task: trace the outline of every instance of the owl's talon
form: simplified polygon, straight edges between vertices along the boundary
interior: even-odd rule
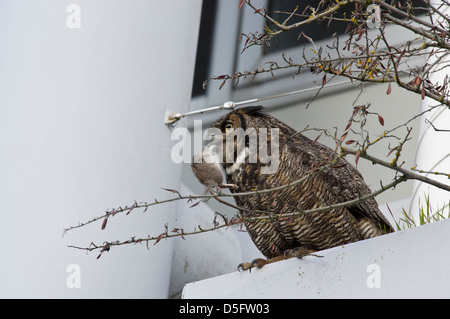
[[[268,261],[264,259],[260,258],[256,258],[258,259],[255,259],[251,262],[249,271],[251,272],[251,268],[255,267],[255,266],[259,269],[261,268],[268,263]]]
[[[301,259],[306,256],[313,256],[321,258],[322,256],[314,254],[313,255],[313,250],[308,250],[304,248],[300,247],[297,247],[292,249],[284,251],[284,258],[287,259],[295,257]]]
[[[285,250],[283,255],[285,259],[288,259],[292,257],[292,255],[291,257],[293,249],[289,250]]]
[[[255,267],[259,268],[257,269],[261,268],[268,263],[269,263],[269,261],[261,258],[255,258],[251,263],[245,262],[239,264],[237,268],[239,272],[241,268],[243,271],[248,270],[251,272],[251,269]]]
[[[285,251],[284,254],[285,259],[296,257],[301,259],[303,257],[311,253],[307,250],[301,247],[296,247],[292,249],[290,249]]]
[[[245,270],[243,271],[250,269],[250,263],[246,262],[242,262],[244,263],[240,263],[237,267],[237,269],[240,273],[240,269]]]

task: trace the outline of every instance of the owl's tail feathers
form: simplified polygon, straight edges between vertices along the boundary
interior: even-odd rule
[[[243,270],[249,270],[251,273],[251,269],[255,267],[259,269],[268,264],[295,257],[300,258],[300,259],[306,256],[313,256],[321,258],[322,256],[314,254],[315,250],[309,250],[302,247],[295,247],[297,248],[287,250],[281,255],[268,259],[264,259],[260,258],[254,259],[251,263],[247,262],[243,262],[237,266],[238,271]]]

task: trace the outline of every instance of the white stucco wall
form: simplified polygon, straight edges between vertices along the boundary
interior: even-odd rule
[[[117,215],[109,219],[106,230],[100,231],[101,222],[69,233],[62,238],[63,229],[102,215],[106,209],[168,196],[160,187],[178,188],[180,184],[181,167],[170,160],[170,130],[162,123],[166,109],[187,110],[190,98],[201,6],[201,1],[172,0],[168,1],[118,0],[77,1],[75,8],[68,5],[74,2],[56,0],[26,1],[5,0],[0,3],[0,149],[0,298],[25,297],[79,297],[88,298],[143,297],[166,298],[168,294],[173,241],[163,241],[147,250],[144,245],[113,248],[97,260],[98,251],[88,254],[78,250],[70,249],[66,245],[88,246],[92,241],[101,245],[103,241],[126,240],[133,236],[157,235],[164,230],[164,223],[175,220],[177,203],[155,207],[145,214],[134,212],[128,216]],[[79,288],[70,288],[66,281],[71,276],[77,277]]]

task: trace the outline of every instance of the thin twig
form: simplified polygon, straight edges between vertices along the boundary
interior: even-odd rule
[[[407,179],[411,179],[420,181],[425,183],[439,188],[450,192],[450,186],[420,175],[412,172],[399,166],[383,161],[364,152],[360,152],[360,157],[364,158],[374,163],[394,170],[403,174]],[[357,151],[341,147],[343,154],[349,154],[356,155]]]
[[[182,232],[180,233],[177,227],[173,234],[168,234],[166,231],[157,236],[149,236],[146,238],[138,238],[132,237],[131,239],[124,241],[114,241],[106,242],[102,245],[97,245],[93,243],[88,247],[82,247],[71,245],[67,247],[81,250],[90,251],[101,249],[101,253],[104,251],[109,251],[112,246],[117,246],[147,242],[152,241],[158,242],[162,238],[168,238],[189,236],[207,232],[227,227],[247,221],[263,220],[293,217],[304,214],[323,212],[356,204],[374,197],[386,191],[407,180],[407,176],[400,176],[390,183],[380,188],[379,190],[352,200],[331,205],[308,210],[292,212],[293,213],[273,214],[254,217],[234,217],[230,222],[226,222],[222,224],[213,223],[215,227],[206,228],[202,228],[198,225],[198,229],[190,232]]]

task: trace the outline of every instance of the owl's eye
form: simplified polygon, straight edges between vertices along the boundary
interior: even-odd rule
[[[234,125],[232,123],[228,122],[229,123],[225,123],[224,127],[224,131],[227,132],[228,132],[234,129]]]

